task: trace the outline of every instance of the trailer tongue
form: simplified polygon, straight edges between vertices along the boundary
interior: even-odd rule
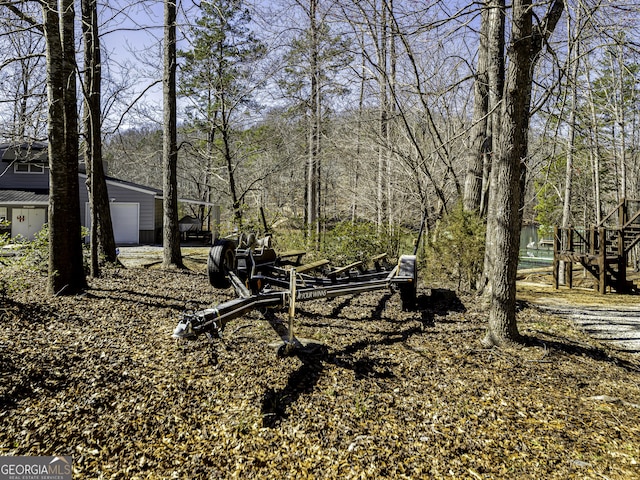
[[[302,265],[301,260],[304,252],[300,251],[277,254],[271,245],[270,237],[256,239],[254,235],[241,236],[238,243],[226,239],[216,242],[209,252],[207,268],[210,284],[218,289],[233,286],[239,298],[219,304],[215,307],[195,312],[184,313],[173,333],[175,339],[193,339],[203,333],[210,337],[221,337],[221,333],[227,323],[255,309],[274,308],[289,309],[289,333],[286,342],[292,349],[297,343],[293,333],[293,320],[295,313],[295,304],[299,302],[350,295],[389,288],[400,293],[403,309],[411,309],[415,303],[417,283],[416,255],[402,255],[395,265],[389,265],[384,254],[371,259],[373,266],[367,269],[360,261],[343,267],[332,269],[328,267],[329,261],[323,260]],[[321,274],[317,273],[322,268],[326,270]]]

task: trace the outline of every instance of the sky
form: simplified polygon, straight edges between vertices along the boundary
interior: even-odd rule
[[[104,75],[104,95],[108,108],[107,117],[113,122],[119,119],[130,99],[138,99],[137,106],[146,111],[149,121],[160,118],[162,105],[162,86],[159,82],[162,72],[161,48],[163,33],[163,2],[159,0],[152,2],[148,1],[143,5],[118,0],[107,4],[100,13],[102,22],[101,29],[101,45],[103,60],[106,69]],[[135,108],[125,118],[120,128],[130,128],[138,126],[145,116],[140,114],[133,115]]]
[[[101,29],[101,45],[105,70],[103,82],[104,95],[107,106],[107,116],[111,123],[121,128],[136,128],[142,123],[160,122],[162,105],[162,86],[159,82],[162,75],[162,60],[161,56],[164,16],[164,0],[148,0],[136,3],[125,0],[107,1],[99,13],[102,22]],[[180,27],[185,17],[192,19],[196,16],[184,9],[198,9],[191,0],[178,3],[178,49],[188,49],[188,44]],[[132,99],[137,99],[136,108],[125,110]],[[263,0],[273,7],[270,13],[275,13],[275,4],[270,0]],[[117,86],[109,81],[108,76],[119,81]],[[121,122],[121,116],[124,111],[128,112]],[[120,88],[126,86],[127,96]],[[105,126],[108,131],[109,121]],[[108,102],[110,94],[112,101]],[[114,102],[117,97],[120,101]]]

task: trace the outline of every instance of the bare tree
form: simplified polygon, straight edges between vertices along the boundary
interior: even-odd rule
[[[568,84],[564,95],[568,97],[567,102],[562,102],[568,104],[568,108],[566,154],[565,179],[563,203],[561,224],[562,228],[569,228],[571,221],[571,210],[573,183],[574,165],[574,158],[576,150],[576,111],[578,107],[578,77],[580,58],[579,42],[577,38],[572,38],[572,30],[569,16],[567,16],[568,50]],[[564,280],[566,263],[562,260],[559,265],[558,275],[562,282]],[[579,15],[580,9],[578,9],[576,21],[579,23]]]
[[[474,100],[472,121],[470,133],[463,204],[466,211],[480,211],[483,173],[483,167],[486,162],[490,151],[487,134],[489,111],[489,83],[488,72],[489,38],[488,32],[490,24],[489,17],[489,2],[485,0],[481,14],[481,25],[479,37],[478,56],[474,84]]]
[[[515,0],[512,6],[511,40],[508,52],[509,57],[502,111],[502,120],[493,167],[496,181],[491,184],[490,202],[494,205],[490,210],[489,224],[496,227],[491,231],[487,230],[487,237],[494,236],[494,241],[486,245],[493,250],[490,257],[493,261],[490,277],[492,278],[491,303],[487,330],[482,342],[485,346],[502,345],[521,340],[516,321],[516,274],[518,261],[521,221],[522,177],[525,173],[523,163],[528,153],[529,122],[533,79],[533,67],[544,44],[554,30],[564,10],[564,0],[554,0],[540,24],[533,26],[533,10],[531,0]]]
[[[45,139],[46,135],[46,115],[47,115],[45,42],[43,32],[43,26],[39,18],[40,7],[34,3],[23,3],[19,6],[13,5],[12,13],[4,16],[0,22],[0,91],[0,141],[19,143]]]
[[[177,55],[176,44],[176,20],[177,16],[175,0],[164,0],[164,48],[163,103],[164,107],[163,114],[163,268],[183,268],[180,246],[180,236],[178,220],[177,165],[178,156],[177,139],[177,101],[176,78]]]
[[[101,74],[102,70],[99,31],[97,0],[81,0],[82,16],[82,28],[84,43],[84,83],[83,87],[84,101],[84,113],[83,117],[84,133],[84,155],[87,168],[87,184],[91,217],[90,242],[90,262],[91,276],[96,277],[100,276],[99,259],[99,245],[106,261],[113,263],[117,262],[116,249],[102,155],[101,86]]]
[[[379,113],[378,126],[379,130],[378,157],[376,189],[377,224],[379,231],[385,222],[388,211],[388,189],[384,187],[389,180],[387,166],[389,162],[389,149],[387,148],[389,136],[389,104],[388,81],[389,75],[388,60],[390,15],[393,15],[387,0],[382,0],[380,8],[375,9],[375,16],[379,16],[379,20],[375,22],[374,28],[378,27],[378,34],[375,39],[375,43],[378,68],[376,74],[379,91]]]
[[[309,19],[309,41],[308,45],[309,53],[309,77],[310,83],[308,145],[306,199],[306,208],[307,230],[308,239],[317,243],[319,239],[320,229],[321,201],[321,168],[319,155],[321,146],[321,139],[320,134],[322,118],[321,85],[320,81],[319,44],[318,0],[309,0],[308,15]]]
[[[587,84],[587,92],[590,123],[589,128],[589,145],[592,175],[593,191],[593,207],[595,214],[595,224],[600,225],[602,218],[601,181],[601,157],[600,130],[597,118],[594,94],[590,75],[591,65],[587,65],[585,69],[585,73]]]
[[[419,26],[403,24],[399,22],[411,17],[411,13],[399,11],[391,1],[385,0],[378,6],[375,1],[363,2],[354,2],[353,11],[343,6],[344,15],[353,29],[359,43],[364,66],[369,69],[375,95],[378,100],[375,132],[371,131],[377,163],[368,169],[376,173],[370,195],[376,198],[374,215],[378,224],[386,220],[392,221],[392,211],[399,218],[406,209],[403,203],[407,185],[392,185],[396,179],[409,178],[416,181],[411,185],[411,191],[420,198],[421,210],[425,209],[427,204],[435,205],[436,213],[433,218],[438,218],[461,193],[458,175],[452,161],[451,144],[446,135],[456,129],[433,108],[437,101],[431,90],[448,90],[447,85],[429,85],[431,76],[425,71],[424,58],[415,47],[416,38],[425,43],[424,33],[433,28],[433,24]],[[438,199],[432,202],[427,191],[431,190]],[[431,186],[420,185],[424,182]]]
[[[50,181],[49,220],[49,291],[54,294],[74,294],[86,287],[86,279],[83,267],[78,176],[78,128],[77,113],[74,26],[75,11],[72,0],[48,0],[42,4],[47,55],[47,77],[49,108],[48,120]]]

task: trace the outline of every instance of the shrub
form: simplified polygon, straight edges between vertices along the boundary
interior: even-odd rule
[[[26,239],[19,237],[11,239],[8,235],[3,235],[0,239],[0,247],[10,245],[12,245],[12,249],[15,256],[0,257],[0,262],[2,265],[0,277],[0,299],[6,301],[12,293],[21,291],[29,288],[30,284],[28,278],[30,273],[38,270],[37,263],[33,260],[38,254],[40,248],[32,247]]]
[[[457,283],[458,290],[466,289],[471,290],[482,271],[484,259],[486,224],[476,213],[464,211],[460,205],[441,221],[429,239],[426,253],[428,266],[427,273],[435,277],[448,278]]]
[[[385,251],[383,238],[378,233],[376,225],[370,222],[358,222],[344,221],[335,225],[332,229],[328,231],[324,237],[321,248],[324,257],[329,259],[335,265],[344,265],[359,261],[367,262],[372,257]]]
[[[49,235],[48,224],[44,224],[42,228],[35,236],[33,240],[29,240],[19,237],[11,239],[6,235],[0,236],[0,247],[10,243],[16,245],[16,256],[0,258],[2,265],[0,280],[0,296],[6,296],[11,293],[29,288],[28,276],[32,273],[46,274],[48,270],[49,252]],[[88,246],[83,247],[83,257],[86,269],[88,269]],[[81,234],[84,239],[88,234],[88,230],[83,227]]]

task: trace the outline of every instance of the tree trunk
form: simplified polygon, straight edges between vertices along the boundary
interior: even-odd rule
[[[579,51],[579,41],[569,38],[569,59],[570,63],[569,86],[570,90],[568,126],[568,133],[566,157],[565,184],[561,225],[564,230],[570,226],[571,218],[571,209],[573,182],[573,164],[575,148],[576,122],[577,94],[578,69],[580,56]],[[558,275],[560,283],[564,283],[565,273],[567,267],[566,262],[560,260],[558,268]],[[570,26],[567,27],[570,35]]]
[[[491,212],[494,231],[487,231],[487,237],[493,237],[493,243],[486,246],[492,248],[492,288],[488,327],[482,342],[485,346],[499,346],[521,341],[516,321],[516,279],[521,221],[521,162],[525,161],[528,149],[528,133],[533,73],[536,58],[542,48],[543,40],[552,33],[564,8],[563,0],[555,0],[542,23],[542,31],[532,28],[533,12],[531,0],[514,0],[512,8],[512,37],[509,52],[509,63],[504,96],[499,140],[496,146],[496,159],[493,166],[496,182],[491,184],[493,207]]]
[[[392,133],[393,121],[396,117],[397,111],[395,101],[390,100],[387,104],[388,113],[387,118],[387,124],[385,141],[387,174],[386,172],[386,215],[389,231],[389,235],[392,235],[394,218],[393,213],[394,204],[393,185],[394,183],[392,167],[394,163],[392,148]],[[389,11],[389,26],[388,43],[389,63],[388,88],[391,99],[396,98],[397,70],[397,63],[398,55],[396,43],[398,32],[397,24],[393,20],[395,16],[393,0],[386,0],[387,7]]]
[[[491,185],[496,183],[496,171],[493,167],[496,145],[500,130],[504,80],[505,9],[504,0],[490,0],[486,19],[489,25],[487,29],[488,43],[487,47],[488,63],[487,69],[488,87],[488,117],[486,127],[486,154],[483,160],[482,188],[480,203],[480,214],[487,218],[487,232],[493,232],[496,228],[493,222],[496,218],[490,189]],[[491,300],[492,284],[492,267],[496,261],[491,257],[495,251],[494,237],[487,234],[483,272],[482,276],[477,287],[483,298],[484,303],[489,304]]]
[[[78,171],[78,141],[76,99],[74,23],[75,13],[72,0],[62,0],[62,17],[58,12],[58,0],[49,0],[43,4],[44,29],[47,47],[47,89],[49,106],[48,113],[49,158],[50,174],[49,217],[49,274],[48,291],[53,294],[75,294],[86,287],[81,239]]]
[[[600,132],[598,124],[598,120],[596,112],[595,101],[593,94],[593,86],[591,82],[590,75],[591,68],[588,64],[585,72],[588,89],[589,109],[591,122],[590,133],[590,153],[592,168],[594,199],[595,224],[599,226],[602,219],[602,205],[601,198],[600,175],[601,156],[600,155]]]
[[[310,0],[310,6],[309,10],[311,42],[310,47],[310,78],[311,86],[310,97],[309,138],[307,166],[307,184],[306,188],[307,198],[307,226],[308,240],[316,250],[319,246],[320,222],[320,205],[321,185],[319,157],[320,145],[321,111],[320,86],[320,79],[318,51],[317,0]]]
[[[505,36],[505,0],[489,0],[488,20],[489,24],[488,33],[488,78],[489,86],[487,134],[487,145],[483,168],[482,191],[480,205],[480,213],[483,217],[488,216],[489,190],[491,171],[492,154],[496,140],[499,136],[501,117],[501,104],[503,96],[505,78],[505,62],[504,58]]]
[[[353,174],[351,186],[352,190],[351,221],[354,224],[357,217],[358,211],[358,200],[359,196],[358,186],[360,178],[360,169],[362,145],[362,138],[363,132],[362,130],[364,114],[364,105],[366,78],[366,60],[364,56],[362,58],[361,71],[361,75],[359,87],[358,108],[358,118],[356,130],[356,160],[353,164]]]
[[[225,107],[226,98],[222,93],[220,98],[221,108],[220,117],[221,115],[222,126],[221,130],[223,146],[223,153],[228,177],[230,193],[232,201],[232,206],[234,217],[234,222],[240,230],[242,226],[242,207],[240,199],[238,195],[236,183],[235,171],[233,163],[233,155],[229,135],[231,128],[229,121],[229,115]]]
[[[377,50],[378,62],[377,79],[379,91],[378,146],[378,153],[376,203],[378,232],[380,232],[385,223],[386,203],[387,200],[386,195],[385,182],[387,179],[386,164],[388,160],[387,150],[388,128],[388,111],[389,105],[387,89],[387,52],[388,30],[388,15],[387,0],[382,0],[382,5],[380,9],[379,36],[377,40]]]
[[[463,202],[464,209],[469,212],[480,211],[483,173],[483,167],[487,150],[487,136],[489,87],[487,66],[488,54],[488,35],[489,23],[488,19],[489,11],[488,2],[484,3],[481,15],[481,25],[478,52],[478,57],[474,85],[474,108],[470,133]]]
[[[82,0],[81,4],[82,12],[82,25],[84,44],[85,65],[84,96],[85,101],[83,122],[85,135],[84,152],[85,162],[87,169],[87,181],[91,218],[90,240],[91,244],[91,258],[90,265],[92,278],[100,276],[99,259],[99,245],[107,262],[113,263],[117,262],[116,251],[108,194],[104,172],[102,153],[101,122],[101,57],[99,37],[99,26],[96,0]]]
[[[178,218],[177,171],[177,121],[176,76],[176,4],[174,0],[165,0],[164,9],[164,64],[163,87],[163,223],[163,268],[183,268],[180,246],[180,238]]]
[[[626,89],[625,84],[625,72],[626,68],[623,56],[622,47],[619,43],[616,48],[616,58],[618,62],[617,66],[612,67],[612,71],[616,72],[618,84],[616,89],[619,93],[614,93],[614,103],[615,119],[617,124],[620,137],[619,151],[620,171],[619,200],[627,199],[627,163],[626,154],[627,150],[626,141],[626,125],[625,102]],[[614,151],[616,141],[614,133]]]

